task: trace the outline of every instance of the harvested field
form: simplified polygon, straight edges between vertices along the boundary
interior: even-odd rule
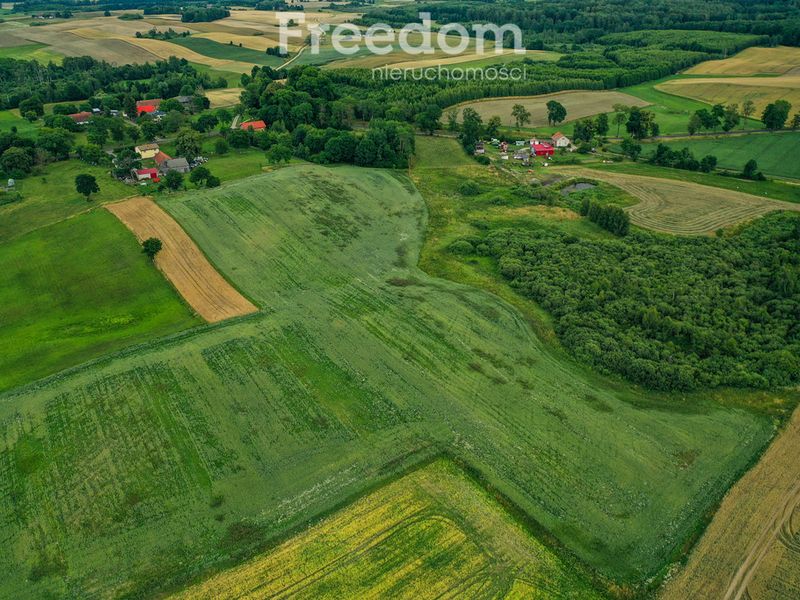
[[[752,100],[756,106],[756,116],[759,116],[766,105],[777,100],[787,100],[794,106],[800,106],[800,75],[793,74],[776,77],[722,77],[704,78],[700,77],[671,79],[655,86],[659,90],[668,93],[690,98],[711,104],[722,104],[737,103],[741,106],[747,100]]]
[[[251,36],[259,33],[259,29],[248,28],[239,26],[223,25],[218,21],[213,22],[205,22],[191,23],[190,30],[197,32],[220,32],[245,36]],[[163,15],[156,16],[147,16],[143,22],[165,29],[171,27],[175,29],[183,24],[182,23],[179,16]]]
[[[130,43],[138,46],[161,59],[165,59],[174,56],[217,69],[234,72],[243,73],[249,73],[253,67],[252,63],[246,63],[229,60],[210,57],[190,49],[167,41],[144,38],[139,39],[132,39]]]
[[[87,39],[74,34],[68,31],[63,31],[46,27],[33,28],[24,34],[26,39],[49,45],[49,50],[67,56],[79,56],[90,55],[99,60],[104,60],[110,63],[119,65],[132,63],[156,62],[160,57],[137,44],[121,39],[106,38],[100,39]]]
[[[728,492],[714,518],[683,569],[667,583],[661,595],[662,600],[682,600],[686,598],[704,598],[768,600],[800,597],[800,462],[796,459],[800,451],[800,411],[796,411],[787,427],[770,446],[756,466],[750,471]]]
[[[206,97],[209,99],[211,108],[230,106],[237,104],[239,101],[242,88],[226,88],[224,89],[219,89],[209,90],[205,92]]]
[[[521,583],[545,597],[578,597],[589,600],[600,597],[579,574],[575,574],[547,548],[520,528],[498,505],[493,498],[449,462],[439,460],[377,490],[263,555],[190,588],[176,596],[175,600],[291,597],[296,598],[430,598],[442,595],[466,597],[503,597]]]
[[[469,107],[477,111],[485,121],[495,115],[500,117],[504,125],[514,125],[514,119],[511,113],[514,104],[522,104],[531,114],[531,122],[528,126],[535,127],[548,125],[546,103],[552,99],[562,103],[567,110],[567,117],[569,121],[611,111],[614,104],[623,104],[629,106],[648,106],[647,102],[635,97],[616,91],[569,91],[536,96],[509,97],[463,103],[454,107],[460,110]]]
[[[192,308],[207,321],[214,322],[255,312],[259,310],[221,276],[206,258],[180,225],[150,199],[145,197],[136,197],[116,203],[109,204],[106,208],[121,220],[141,241],[150,237],[159,238],[163,243],[163,248],[156,258],[156,264]]]
[[[786,73],[800,74],[800,48],[783,46],[772,48],[750,47],[732,57],[719,60],[712,60],[701,63],[687,70],[686,74],[729,75],[788,74]]]
[[[680,181],[580,168],[568,170],[570,174],[597,179],[614,185],[639,198],[641,202],[626,209],[633,224],[653,230],[678,235],[700,235],[712,233],[718,229],[750,220],[776,210],[800,211],[800,205],[782,201],[763,198],[744,193]]]

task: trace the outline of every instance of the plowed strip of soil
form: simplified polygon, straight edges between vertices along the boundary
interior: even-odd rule
[[[255,312],[259,310],[227,282],[209,262],[197,246],[174,219],[147,197],[136,197],[110,204],[105,207],[128,227],[140,241],[152,237],[161,239],[163,247],[156,257],[156,265],[164,274],[188,303],[201,317],[210,322],[214,322]]]

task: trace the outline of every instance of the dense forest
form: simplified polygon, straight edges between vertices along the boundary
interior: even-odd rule
[[[606,34],[654,29],[702,30],[752,34],[768,36],[777,44],[800,45],[800,6],[793,0],[716,0],[699,3],[687,0],[561,0],[554,2],[476,1],[447,1],[441,2],[420,2],[388,8],[380,7],[370,11],[361,19],[364,24],[383,22],[398,26],[418,20],[418,12],[429,12],[433,20],[440,23],[459,22],[467,25],[475,23],[516,24],[524,31],[526,47],[533,49],[562,44],[566,42],[582,44],[599,40]]]
[[[687,390],[720,386],[766,388],[800,383],[800,217],[780,212],[760,219],[734,236],[720,238],[667,236],[636,230],[615,239],[581,239],[554,229],[505,229],[460,240],[457,249],[460,254],[472,252],[494,257],[503,276],[522,294],[534,300],[554,316],[556,331],[565,347],[577,357],[603,372],[619,374],[646,387],[663,390]]]
[[[80,101],[90,98],[100,91],[114,95],[133,95],[137,100],[147,97],[169,98],[181,94],[191,95],[199,88],[210,89],[228,86],[223,78],[212,79],[209,75],[200,73],[185,60],[172,57],[167,60],[154,63],[114,66],[87,56],[79,57],[65,57],[61,65],[54,64],[42,65],[35,60],[27,61],[0,57],[0,109],[15,108],[24,100],[34,98],[46,103],[53,102]]]

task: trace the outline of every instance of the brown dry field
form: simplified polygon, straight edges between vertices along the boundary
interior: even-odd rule
[[[800,74],[800,48],[783,46],[772,48],[750,47],[730,58],[703,62],[687,70],[687,74],[730,75],[785,74],[789,73]]]
[[[221,89],[209,90],[205,92],[206,97],[209,99],[211,108],[225,107],[234,105],[238,103],[240,98],[240,95],[243,90],[242,88],[227,88]]]
[[[652,177],[609,172],[584,168],[569,169],[569,174],[600,180],[620,188],[642,201],[626,209],[633,224],[656,231],[678,235],[708,235],[719,229],[750,220],[776,210],[786,210],[800,212],[800,204],[768,199],[740,192],[711,187],[689,182]]]
[[[469,107],[477,111],[485,121],[492,116],[499,116],[504,125],[513,125],[515,121],[511,113],[513,105],[522,104],[531,114],[531,122],[528,126],[532,127],[547,126],[547,114],[546,103],[551,100],[555,100],[561,103],[567,110],[567,117],[569,121],[612,111],[614,104],[623,104],[627,106],[648,106],[647,102],[624,93],[615,91],[567,91],[550,94],[535,96],[507,97],[467,102],[454,106],[460,110]]]
[[[66,31],[45,27],[31,28],[31,32],[25,32],[24,37],[29,40],[47,44],[50,51],[67,56],[77,56],[90,55],[97,59],[119,65],[133,63],[156,62],[159,57],[139,46],[122,39],[105,38],[101,39],[87,39]]]
[[[787,100],[795,107],[800,106],[800,74],[788,74],[776,77],[734,77],[690,78],[669,80],[654,87],[660,91],[697,100],[711,104],[724,104],[737,103],[741,106],[747,100],[751,100],[755,103],[757,111],[755,116],[758,118],[766,105],[777,100]]]
[[[788,425],[767,450],[759,462],[729,491],[704,535],[689,557],[688,564],[668,580],[660,595],[660,600],[684,600],[688,598],[731,600],[746,598],[750,600],[769,600],[800,597],[800,459],[800,411],[796,410]]]
[[[160,238],[164,246],[156,257],[155,263],[191,307],[206,321],[214,322],[255,312],[259,310],[227,282],[210,263],[205,256],[177,222],[148,197],[136,197],[106,205],[107,209],[123,222],[140,241],[152,237]]]

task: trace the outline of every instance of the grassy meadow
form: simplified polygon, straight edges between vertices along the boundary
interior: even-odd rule
[[[0,595],[138,596],[182,587],[187,581],[261,554],[293,532],[443,450],[465,463],[519,510],[537,532],[541,526],[562,546],[558,556],[575,557],[626,588],[659,573],[696,532],[705,515],[773,434],[771,419],[700,398],[660,398],[589,374],[536,337],[527,314],[486,291],[431,277],[415,267],[427,230],[429,254],[451,233],[448,203],[459,215],[490,210],[488,197],[470,209],[452,190],[466,177],[493,176],[452,153],[412,176],[423,181],[429,208],[405,174],[351,167],[292,166],[259,176],[163,199],[161,205],[178,220],[218,269],[264,309],[262,313],[158,340],[95,364],[0,396],[0,480],[0,535],[9,542],[0,548]],[[528,217],[507,212],[497,216],[497,224]],[[422,155],[449,149],[421,145]],[[514,593],[525,595],[524,584],[513,585]]]
[[[97,204],[133,195],[136,190],[109,176],[106,168],[92,166],[76,160],[69,160],[52,163],[17,181],[16,188],[22,194],[23,200],[0,207],[0,243],[9,240],[41,227],[57,222],[74,215],[88,210]],[[92,195],[89,202],[75,190],[75,177],[83,172],[96,176],[100,190],[97,194]]]
[[[132,343],[172,333],[199,323],[175,292],[143,254],[135,239],[122,224],[104,210],[97,210],[37,230],[0,246],[0,333],[5,348],[0,359],[0,389],[4,390],[116,350]]]
[[[723,136],[716,138],[686,139],[664,142],[675,151],[687,147],[698,157],[713,155],[717,157],[719,168],[741,171],[748,160],[755,159],[761,171],[770,176],[784,177],[800,179],[800,161],[787,159],[800,155],[800,131],[770,134],[754,134],[738,136]],[[655,149],[645,145],[643,152],[645,156]]]
[[[260,65],[277,67],[286,61],[280,57],[267,55],[265,51],[260,51],[242,46],[221,43],[210,39],[190,36],[191,37],[179,37],[168,40],[172,43],[194,51],[200,54],[216,59],[229,60]]]

